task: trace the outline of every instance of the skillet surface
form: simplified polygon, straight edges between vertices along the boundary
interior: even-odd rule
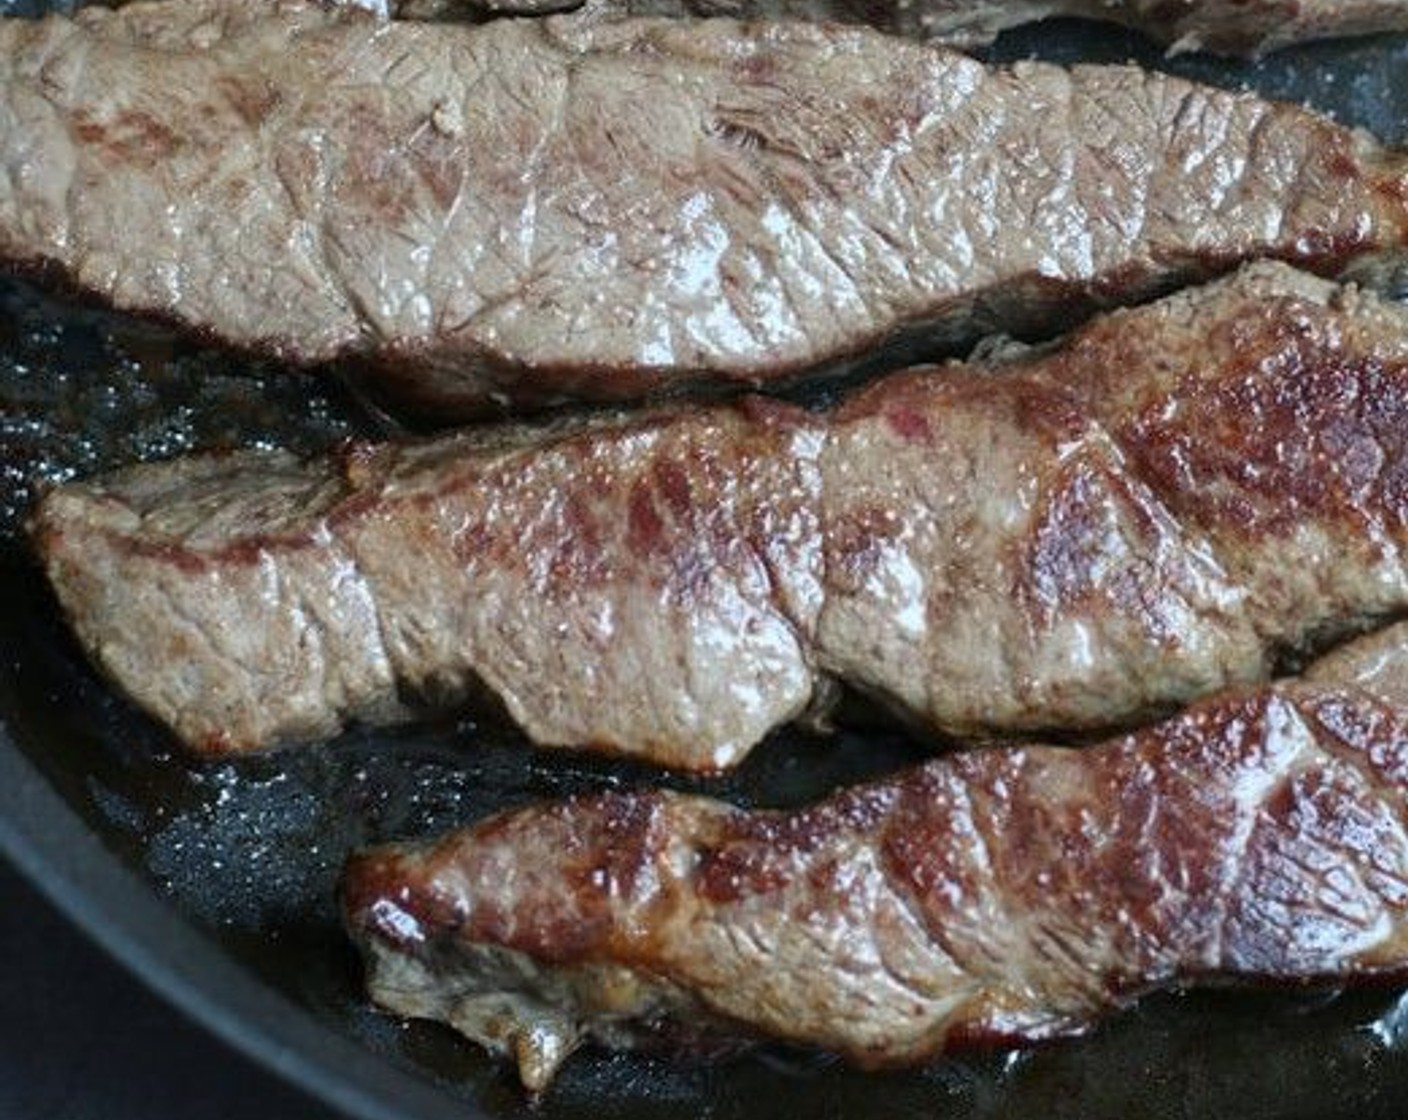
[[[712,782],[662,778],[646,769],[526,750],[512,733],[469,720],[395,735],[357,731],[327,745],[237,765],[197,766],[174,754],[169,739],[99,682],[67,635],[17,533],[34,483],[203,447],[272,442],[309,450],[386,426],[331,384],[227,358],[142,324],[47,297],[18,282],[0,280],[0,786],[0,848],[78,922],[167,997],[276,1070],[356,1117],[759,1118],[773,1115],[968,1118],[1090,1116],[1397,1117],[1408,1094],[1408,996],[1395,992],[1209,992],[1154,998],[1085,1039],[1019,1054],[970,1055],[904,1074],[858,1075],[819,1055],[771,1048],[704,1061],[587,1054],[574,1059],[546,1098],[530,1106],[506,1071],[438,1026],[397,1024],[366,1007],[356,961],[337,927],[331,889],[345,851],[367,841],[435,832],[529,799],[664,781],[750,804],[790,805],[922,757],[921,748],[890,732],[849,733],[824,741],[791,731],[768,742],[737,775]],[[1136,38],[1068,21],[1028,29],[1001,39],[992,57],[1141,61],[1222,85],[1243,85],[1322,108],[1398,144],[1408,144],[1408,37],[1303,48],[1251,66],[1190,57],[1166,62]],[[51,5],[0,0],[0,11],[31,13]]]

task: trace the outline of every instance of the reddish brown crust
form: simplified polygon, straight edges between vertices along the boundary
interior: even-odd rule
[[[321,612],[348,569],[361,578],[346,616],[356,626],[372,600],[395,631],[394,665],[363,659],[381,637],[340,632],[329,657],[352,666],[350,691],[305,689],[290,737],[383,713],[384,696],[462,694],[471,677],[519,705],[512,715],[543,742],[626,751],[701,770],[729,765],[775,722],[794,717],[823,675],[866,689],[945,735],[1124,726],[1235,680],[1257,680],[1283,651],[1408,607],[1401,555],[1408,550],[1408,373],[1401,312],[1364,294],[1263,265],[1217,287],[1115,315],[1076,333],[1062,349],[998,368],[952,366],[895,373],[824,413],[754,398],[532,429],[487,430],[420,446],[349,443],[325,461],[299,465],[284,456],[266,490],[259,464],[212,458],[57,489],[39,506],[34,538],[59,587],[76,585],[68,610],[109,628],[131,601],[105,596],[85,569],[107,570],[107,581],[163,588],[142,611],[178,635],[199,620],[218,646],[236,618],[284,618],[266,596],[273,579]],[[216,683],[184,685],[178,718],[203,719],[203,689],[226,687],[245,723],[180,731],[195,742],[253,746],[283,734],[262,729],[269,694],[256,670],[247,684],[215,656]],[[743,731],[695,722],[695,682],[720,686],[704,720],[741,698],[761,714]],[[642,656],[677,670],[677,706],[640,686]],[[148,649],[125,650],[119,677],[135,694],[160,671]],[[557,657],[569,681],[540,708],[526,672]],[[203,614],[211,576],[223,572],[246,582]],[[168,620],[169,597],[190,593],[197,615]],[[750,676],[733,673],[738,649],[761,651]],[[407,552],[434,559],[422,578],[397,560]],[[557,614],[506,613],[514,599]],[[597,704],[628,714],[607,728]],[[279,630],[275,657],[299,643]],[[242,632],[233,660],[253,663]],[[211,518],[227,481],[234,496]],[[550,731],[532,724],[549,703]],[[411,686],[388,690],[389,673]]]
[[[1351,361],[1308,323],[1298,331],[1295,314],[1269,314],[1225,327],[1233,335],[1228,352],[1247,354],[1245,373],[1210,379],[1200,376],[1185,379],[1166,396],[1154,400],[1115,430],[1116,438],[1136,462],[1141,473],[1172,506],[1204,525],[1246,533],[1286,534],[1309,518],[1335,518],[1358,536],[1389,523],[1391,531],[1402,528],[1408,515],[1408,365]],[[1177,419],[1170,424],[1167,413],[1176,401]]]
[[[181,138],[166,125],[143,112],[122,109],[109,121],[98,121],[84,111],[75,112],[75,132],[79,139],[94,146],[102,153],[105,161],[116,166],[138,161],[156,161],[172,156],[182,144]]]
[[[887,884],[920,920],[943,959],[957,962],[981,992],[919,1046],[840,1045],[867,1067],[919,1060],[940,1048],[1032,1041],[1080,1031],[1095,1017],[1152,988],[1216,977],[1258,982],[1378,980],[1408,972],[1403,928],[1408,925],[1408,721],[1363,694],[1289,686],[1219,697],[1149,730],[1081,752],[1037,748],[977,751],[953,756],[793,813],[742,812],[662,793],[616,794],[511,813],[422,850],[364,853],[351,860],[343,877],[347,919],[356,938],[375,938],[422,957],[472,943],[504,946],[553,965],[616,963],[680,984],[712,1007],[714,977],[779,998],[834,1000],[830,984],[851,985],[846,962],[882,920],[864,871],[868,852],[876,853]],[[707,936],[710,927],[737,928],[745,944],[762,913],[809,928],[838,955],[822,950],[794,990],[709,957],[731,942]],[[399,939],[375,918],[388,899],[417,918],[424,939]],[[533,869],[528,887],[494,889],[519,858]],[[846,913],[862,923],[840,940],[833,920]],[[1383,906],[1393,929],[1380,929],[1363,906]],[[1336,885],[1337,867],[1353,868],[1353,885]],[[694,855],[682,865],[668,853],[681,844]],[[721,1001],[734,1016],[747,998]],[[780,957],[775,966],[786,973],[799,962]]]
[[[361,914],[368,931],[405,951],[415,951],[430,938],[458,931],[463,924],[462,914],[451,904],[429,892],[413,890],[402,881],[402,864],[394,849],[386,849],[359,860],[357,877],[346,879],[341,892],[342,904],[349,910]],[[493,930],[493,922],[486,909],[480,929]]]
[[[794,814],[738,813],[719,822],[714,835],[698,845],[698,868],[692,886],[705,901],[718,905],[780,894],[816,871],[808,871],[808,858],[831,842],[841,830],[863,832],[883,825],[894,795],[890,790],[856,790],[830,803]]]
[[[1118,368],[1125,342],[1106,322],[1092,326],[1079,342],[1032,372],[998,378],[957,369],[908,371],[881,379],[828,414],[811,413],[767,398],[747,397],[719,412],[735,411],[764,443],[771,428],[855,424],[876,413],[904,440],[931,445],[947,414],[967,405],[1047,434],[1052,444],[1079,438],[1103,411],[1115,422],[1109,433],[1161,500],[1198,525],[1246,536],[1289,533],[1308,518],[1337,521],[1360,537],[1371,531],[1399,532],[1408,522],[1408,363],[1383,363],[1339,354],[1320,325],[1297,330],[1295,306],[1267,306],[1264,315],[1225,326],[1233,337],[1226,351],[1246,354],[1243,367],[1195,373],[1133,411],[1102,408],[1100,380],[1084,376],[1098,366],[1091,349],[1109,346],[1108,363]],[[677,524],[700,516],[689,479],[709,466],[695,447],[688,472],[679,462],[660,458],[633,484],[627,509],[632,545],[644,555],[672,549],[661,509]],[[1092,503],[1081,496],[1094,482],[1089,465],[1075,462],[1062,479],[1049,486],[1047,534],[1030,544],[1035,596],[1082,565],[1063,564],[1059,552],[1080,548],[1081,531],[1094,532]],[[206,549],[199,557],[179,547],[113,534],[113,545],[197,572],[209,564],[254,563],[267,551],[294,550],[315,544],[311,535],[248,535],[227,549]],[[391,447],[351,441],[334,458],[350,490],[325,520],[329,529],[381,511],[379,465],[395,459]],[[872,521],[837,526],[836,558],[844,571],[850,556],[864,571],[864,557],[891,535],[892,510],[876,509]],[[479,470],[468,457],[436,490],[413,495],[416,503],[434,503],[464,488],[508,488],[513,471]],[[704,415],[677,407],[652,411],[632,427],[643,432],[694,426]],[[565,515],[586,548],[599,534],[580,490],[567,493]],[[590,457],[594,435],[567,434],[560,445]],[[1100,472],[1137,507],[1122,476],[1103,467]],[[481,528],[469,527],[468,549]]]
[[[1074,459],[1058,474],[1047,490],[1030,537],[1015,546],[1022,559],[1015,567],[1022,577],[1013,591],[1027,606],[1038,625],[1049,627],[1071,610],[1086,612],[1097,602],[1121,612],[1155,620],[1162,616],[1158,604],[1132,571],[1106,572],[1100,562],[1112,530],[1111,513],[1126,515],[1141,532],[1145,555],[1155,555],[1160,541],[1159,525],[1149,509],[1146,496],[1137,492],[1130,479],[1111,464]],[[1167,641],[1177,640],[1176,628],[1166,624],[1152,637]]]

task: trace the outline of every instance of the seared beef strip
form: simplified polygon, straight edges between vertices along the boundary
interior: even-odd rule
[[[351,858],[343,882],[346,923],[366,954],[375,1001],[399,1014],[442,1019],[492,1050],[515,1057],[525,1085],[539,1090],[583,1037],[625,1047],[662,1035],[716,1032],[779,1038],[836,1050],[863,1067],[917,1062],[961,1044],[1025,1042],[1078,1032],[1150,989],[1212,981],[1338,982],[1408,976],[1408,625],[1401,624],[1300,682],[1229,691],[1149,729],[1084,750],[1039,746],[962,752],[795,812],[748,812],[705,798],[659,792],[613,793],[513,811],[430,843],[374,848]]]
[[[442,420],[486,407],[629,398],[673,388],[755,385],[840,369],[886,344],[952,346],[992,329],[1047,334],[1079,312],[1131,301],[1267,254],[1330,274],[1359,252],[1402,249],[1408,239],[1408,159],[1304,110],[1128,67],[984,66],[962,55],[860,29],[802,24],[571,19],[500,21],[483,26],[382,21],[362,11],[262,0],[187,0],[0,25],[0,259],[55,274],[121,308],[163,316],[217,339],[305,364],[353,358],[368,386]]]
[[[1003,30],[1051,17],[1072,16],[1117,23],[1143,32],[1176,52],[1203,50],[1230,55],[1256,55],[1310,40],[1408,30],[1408,3],[1403,0],[1030,0],[587,0],[585,6],[603,14],[828,20],[867,24],[882,30],[967,47],[987,44]],[[403,0],[389,6],[404,18],[436,19],[470,15],[541,14],[580,7],[583,0]]]
[[[127,693],[196,749],[217,754],[330,735],[350,721],[389,722],[463,703],[485,685],[536,743],[604,749],[695,770],[731,766],[772,728],[799,715],[833,677],[879,698],[922,727],[959,736],[1125,725],[1236,681],[1260,680],[1284,651],[1408,605],[1408,309],[1274,264],[1260,264],[1213,285],[1098,320],[1049,353],[1003,364],[921,369],[886,377],[826,414],[757,399],[560,423],[546,428],[498,427],[414,445],[356,445],[322,460],[260,450],[141,466],[52,490],[35,513],[32,537],[71,623],[95,659]]]
[[[952,43],[972,45],[988,42],[1006,28],[1052,16],[1074,16],[1115,22],[1138,30],[1169,46],[1172,52],[1202,50],[1229,55],[1256,55],[1310,40],[1408,30],[1408,3],[1403,0],[1128,0],[918,0],[911,9],[905,0],[892,0],[896,9],[892,26],[907,33],[934,35]]]

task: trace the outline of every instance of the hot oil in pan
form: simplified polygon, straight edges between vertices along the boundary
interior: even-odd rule
[[[97,680],[63,628],[37,574],[25,561],[15,535],[33,483],[205,447],[268,443],[314,450],[378,425],[329,384],[201,351],[157,330],[41,297],[23,284],[0,287],[0,538],[7,578],[0,587],[0,708],[20,745],[108,845],[236,956],[331,1025],[498,1114],[568,1117],[954,1116],[1392,1116],[1408,1092],[1407,1014],[1393,993],[1210,993],[1153,999],[1086,1039],[1014,1055],[963,1057],[907,1073],[864,1076],[817,1055],[769,1049],[709,1061],[594,1055],[571,1062],[545,1102],[531,1110],[507,1073],[441,1027],[399,1025],[366,1007],[354,959],[337,925],[331,890],[344,852],[367,841],[437,831],[530,799],[662,781],[647,769],[524,749],[512,734],[467,722],[392,734],[355,732],[334,743],[238,764],[195,766],[173,752],[168,739]],[[1400,144],[1408,140],[1408,42],[1311,48],[1248,69],[1186,58],[1173,68],[1225,84],[1245,79],[1272,94],[1309,100]],[[788,732],[758,751],[740,772],[722,781],[663,780],[751,804],[792,804],[916,759],[919,749],[895,734],[847,734],[832,742]],[[1135,39],[1067,28],[1037,28],[1002,41],[1001,56],[1122,59],[1142,53]]]
[[[367,1009],[332,906],[332,883],[345,850],[369,840],[437,831],[522,800],[656,781],[651,770],[526,750],[510,737],[466,723],[393,735],[354,733],[336,743],[237,764],[197,767],[172,754],[167,739],[96,680],[59,622],[37,574],[23,563],[13,537],[30,476],[60,477],[120,462],[231,442],[276,441],[312,448],[340,439],[365,423],[352,404],[304,379],[252,374],[153,331],[44,300],[22,285],[9,285],[0,301],[0,437],[4,442],[8,575],[3,587],[0,697],[18,740],[104,840],[249,966],[327,1020],[396,1060],[442,1080],[505,1116],[526,1112],[522,1096],[500,1069],[441,1028],[403,1028]],[[1226,1112],[1277,1087],[1278,1098],[1327,1115],[1351,1102],[1361,1115],[1408,1089],[1408,1065],[1394,1049],[1394,997],[1368,993],[1335,999],[1238,994],[1158,999],[1088,1040],[1019,1056],[993,1055],[938,1063],[923,1071],[883,1076],[859,1075],[816,1055],[769,1051],[712,1062],[600,1056],[571,1063],[542,1113],[558,1116],[694,1116],[705,1103],[719,1117],[765,1116],[783,1079],[788,1105],[823,1115],[1029,1116],[1062,1101],[1074,1112],[1159,1115],[1162,1102],[1197,1102],[1196,1114]],[[796,803],[852,779],[911,762],[916,748],[895,736],[845,736],[836,744],[795,735],[779,737],[729,780],[673,783],[752,803]]]
[[[466,723],[393,735],[351,734],[332,744],[241,763],[198,767],[169,752],[163,734],[112,696],[91,673],[59,624],[35,574],[21,568],[4,587],[0,698],[17,738],[103,839],[233,954],[317,1015],[392,1059],[473,1097],[496,1115],[553,1117],[694,1117],[771,1116],[783,1081],[788,1115],[1007,1117],[1062,1114],[1051,1105],[1061,1101],[1071,1115],[1339,1115],[1389,1115],[1408,1087],[1408,1062],[1397,1044],[1396,996],[1382,993],[1285,995],[1239,992],[1156,998],[1088,1039],[1016,1055],[966,1056],[913,1072],[864,1076],[819,1055],[768,1049],[712,1061],[592,1055],[570,1063],[544,1106],[530,1110],[506,1072],[446,1030],[424,1024],[405,1028],[367,1008],[331,902],[336,870],[346,849],[366,841],[440,830],[523,800],[657,781],[649,770],[536,751]],[[898,737],[847,735],[834,744],[797,735],[770,742],[739,773],[721,782],[670,781],[745,802],[794,803],[850,778],[912,762],[916,750]],[[1244,1111],[1248,1099],[1267,1105],[1260,1113]]]

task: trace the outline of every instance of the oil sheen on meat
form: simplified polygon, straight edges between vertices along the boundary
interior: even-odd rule
[[[1051,17],[1072,16],[1117,23],[1143,32],[1176,52],[1203,50],[1230,55],[1256,55],[1310,40],[1408,30],[1407,0],[1025,0],[587,0],[587,7],[605,15],[718,16],[753,19],[804,19],[866,24],[885,31],[967,47],[987,44],[1003,30]],[[533,15],[578,8],[582,0],[406,0],[379,8],[407,18],[438,19],[474,15]]]
[[[710,386],[719,391],[842,371],[886,346],[947,352],[991,329],[1045,336],[1098,307],[1132,302],[1266,255],[1331,275],[1356,253],[1401,250],[1408,239],[1408,160],[1308,111],[1124,66],[989,68],[959,53],[841,25],[573,18],[468,24],[394,21],[294,0],[191,0],[85,11],[72,19],[0,20],[0,260],[52,276],[121,308],[169,319],[211,338],[306,365],[341,359],[368,389],[439,422],[496,407],[623,399]]]
[[[763,400],[679,407],[537,427],[497,427],[415,445],[358,444],[323,460],[257,450],[142,466],[51,490],[32,519],[33,541],[79,639],[122,689],[196,750],[219,754],[332,735],[350,722],[388,723],[457,707],[487,691],[537,744],[605,750],[692,770],[724,769],[840,681],[877,699],[926,732],[965,737],[1125,726],[1236,682],[1264,680],[1280,656],[1408,607],[1408,308],[1265,263],[1210,286],[1100,319],[1050,352],[997,364],[924,368],[884,378],[826,413]]]
[[[795,812],[746,811],[704,798],[660,792],[616,793],[517,810],[431,842],[371,849],[351,859],[342,883],[348,926],[368,958],[373,998],[396,1014],[440,1019],[515,1062],[526,1085],[540,1090],[584,1037],[615,1047],[714,1035],[775,1038],[836,1050],[863,1067],[908,1064],[972,1043],[1022,1043],[1080,1032],[1150,989],[1224,981],[1297,983],[1401,979],[1408,971],[1408,632],[1403,623],[1316,667],[1302,680],[1228,691],[1148,729],[1083,750],[1037,746],[962,752]]]

